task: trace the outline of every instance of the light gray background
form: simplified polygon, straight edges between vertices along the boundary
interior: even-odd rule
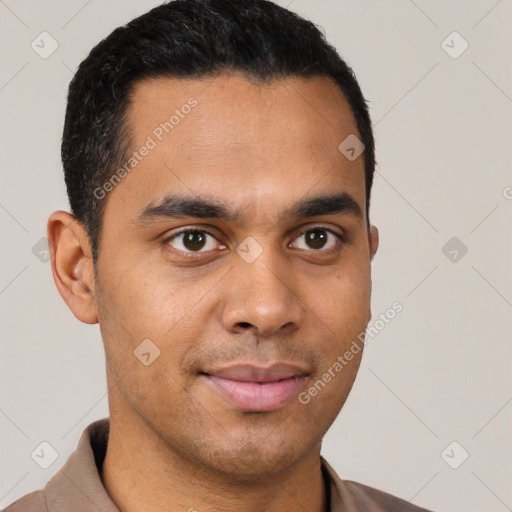
[[[368,344],[355,388],[337,421],[326,436],[323,453],[342,477],[366,483],[438,511],[512,511],[511,473],[512,375],[511,321],[512,291],[510,218],[512,206],[512,145],[511,36],[512,2],[504,0],[454,1],[399,0],[389,1],[287,0],[280,2],[325,28],[327,36],[354,69],[371,107],[376,135],[378,164],[370,216],[381,232],[381,246],[373,265],[373,310],[376,318],[398,300],[405,309]],[[75,68],[97,42],[117,27],[159,3],[155,1],[57,1],[0,0],[2,55],[0,98],[2,121],[0,220],[2,241],[0,293],[2,347],[0,416],[1,448],[0,508],[46,483],[71,454],[83,429],[91,422],[108,415],[103,353],[98,326],[82,325],[72,316],[54,287],[49,264],[40,261],[31,250],[46,233],[46,219],[54,209],[68,209],[59,155],[67,88]],[[47,441],[60,453],[57,461],[44,471],[29,456],[42,441]],[[48,59],[42,59],[30,46],[42,31],[48,31],[60,46]],[[467,50],[454,60],[440,44],[455,30],[470,44]],[[454,262],[441,249],[455,235],[469,250]],[[460,460],[463,448],[470,456],[457,470],[450,467],[440,455],[453,440],[461,445],[449,452],[451,464]],[[461,39],[447,39],[452,52],[462,49]]]

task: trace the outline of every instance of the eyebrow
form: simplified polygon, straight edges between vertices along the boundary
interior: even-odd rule
[[[192,217],[214,219],[218,219],[228,221],[235,221],[239,216],[227,205],[217,201],[206,199],[197,198],[192,196],[172,195],[168,195],[157,206],[148,205],[137,218],[139,224],[144,224],[153,219],[181,218]]]
[[[153,220],[194,217],[208,219],[217,219],[225,221],[236,221],[241,215],[225,203],[213,200],[181,195],[168,195],[157,205],[149,204],[137,217],[138,224],[142,226]],[[332,195],[324,195],[300,200],[283,212],[283,217],[307,218],[315,216],[339,214],[351,215],[359,219],[363,218],[362,210],[354,198],[345,192]]]
[[[362,210],[354,198],[347,193],[343,192],[335,195],[320,196],[301,200],[294,205],[285,215],[289,215],[300,218],[304,218],[323,215],[336,214],[347,214],[352,215],[359,219],[363,218]]]

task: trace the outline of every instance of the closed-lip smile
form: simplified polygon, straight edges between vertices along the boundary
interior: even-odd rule
[[[215,391],[219,392],[231,403],[241,410],[258,412],[273,411],[281,408],[294,396],[298,393],[309,372],[303,366],[282,362],[278,362],[265,366],[249,363],[241,363],[200,372],[213,387]]]

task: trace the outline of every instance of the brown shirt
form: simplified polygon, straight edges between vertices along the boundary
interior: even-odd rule
[[[106,451],[109,429],[109,419],[105,418],[89,425],[82,434],[76,450],[70,456],[64,465],[46,485],[44,489],[28,494],[6,508],[4,512],[120,512],[109,496],[100,478],[99,470],[102,466]],[[327,493],[328,512],[429,512],[428,510],[414,506],[408,502],[378,490],[351,481],[341,480],[329,464],[322,457],[321,462]]]

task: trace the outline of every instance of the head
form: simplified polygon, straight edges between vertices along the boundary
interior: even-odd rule
[[[375,162],[373,137],[367,106],[353,73],[313,24],[266,0],[177,0],[161,6],[119,28],[97,45],[82,63],[70,85],[61,154],[72,215],[57,211],[49,220],[54,278],[62,295],[77,318],[88,323],[99,322],[106,353],[111,417],[140,430],[140,424],[151,430],[170,454],[224,473],[252,477],[277,473],[319,448],[321,440],[347,398],[359,366],[362,346],[339,371],[335,364],[361,336],[370,318],[370,262],[378,246],[377,230],[369,224],[369,201]],[[254,406],[229,387],[234,379],[247,380],[247,372],[260,380],[289,380],[289,388],[277,385],[272,407],[264,400]],[[337,147],[346,139],[364,144],[363,154],[351,159]]]

